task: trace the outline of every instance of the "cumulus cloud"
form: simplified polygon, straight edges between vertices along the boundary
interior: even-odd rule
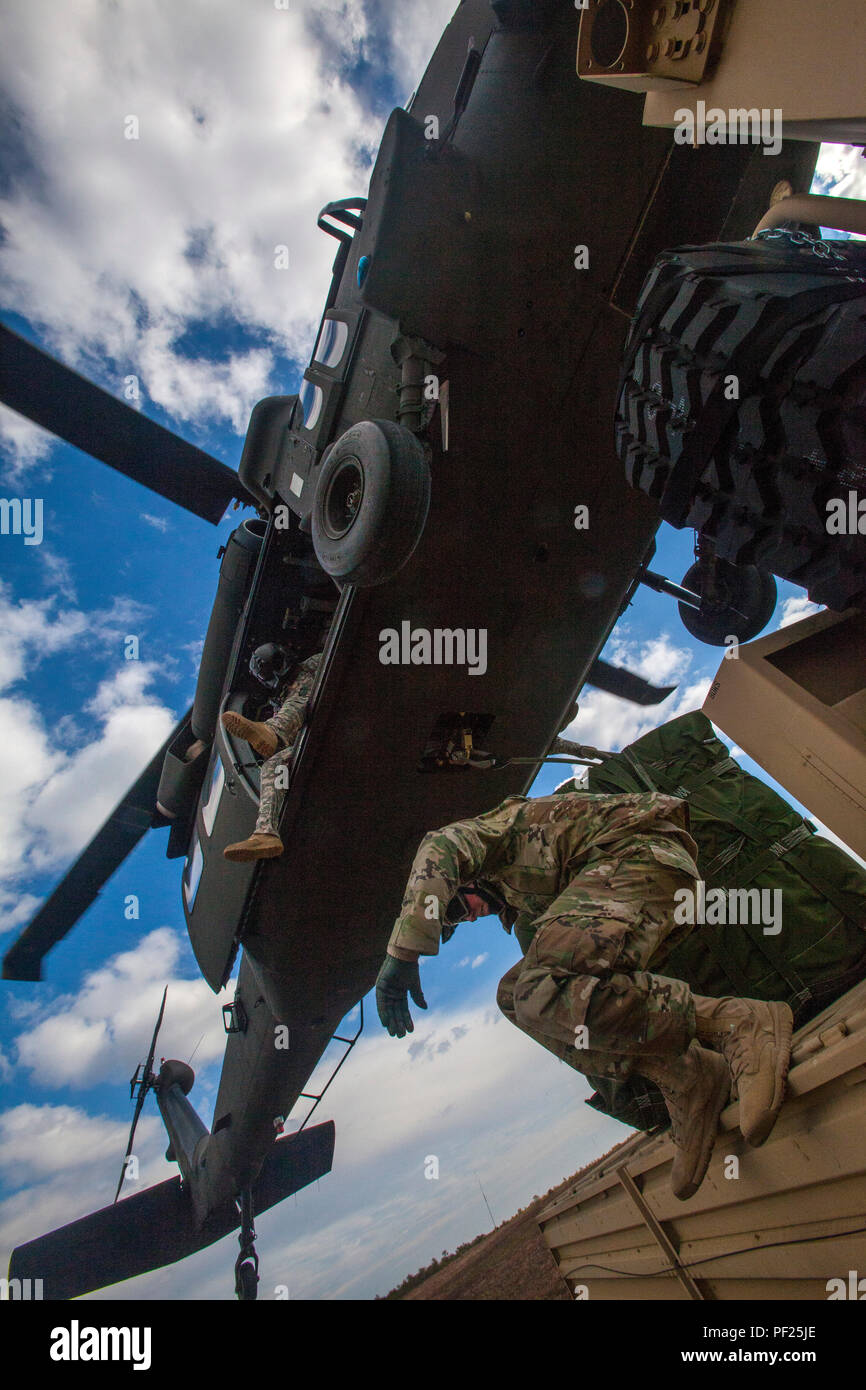
[[[811,601],[804,594],[791,597],[784,600],[780,606],[781,614],[777,626],[777,630],[785,627],[813,614],[824,611],[822,606]]]
[[[196,1056],[199,1067],[222,1056],[226,1044],[221,1012],[222,995],[218,999],[202,979],[183,979],[176,976],[183,945],[180,935],[166,927],[151,932],[132,950],[119,954],[102,967],[89,973],[74,998],[62,1000],[40,1022],[32,1023],[15,1040],[15,1064],[29,1071],[33,1084],[49,1087],[64,1085],[79,1089],[129,1074],[144,1054],[158,1014],[164,986],[169,982],[166,1010],[160,1036],[160,1055],[187,1057],[197,1038],[201,1038]]]
[[[690,672],[694,654],[686,648],[676,646],[665,632],[643,643],[620,632],[614,635],[605,650],[605,659],[627,668],[661,686],[677,684],[677,689],[660,704],[648,707],[639,706],[606,692],[589,688],[581,694],[578,715],[563,732],[564,737],[604,750],[616,751],[663,723],[700,708],[709,689],[712,671],[703,676]],[[707,652],[714,671],[722,656]],[[686,673],[694,677],[687,683],[682,683]]]
[[[125,662],[98,684],[86,707],[88,731],[82,736],[70,716],[50,726],[32,701],[13,689],[38,666],[71,649],[118,653],[124,633],[142,622],[145,611],[136,601],[116,598],[108,609],[87,613],[72,606],[62,607],[56,595],[46,600],[13,600],[7,587],[0,585],[0,626],[5,634],[0,656],[0,741],[4,749],[4,794],[0,802],[0,929],[8,930],[30,919],[39,900],[30,892],[20,895],[15,884],[80,852],[172,729],[176,717],[149,689],[159,672],[155,663]]]
[[[16,121],[19,171],[0,203],[5,234],[0,257],[8,307],[38,325],[50,350],[120,394],[126,375],[137,375],[143,397],[184,421],[225,421],[238,433],[245,429],[253,402],[281,385],[272,379],[276,352],[302,361],[308,354],[333,256],[333,243],[316,228],[317,211],[329,199],[365,191],[384,113],[371,111],[354,91],[347,73],[364,57],[373,22],[361,1],[239,8],[228,0],[192,0],[181,10],[164,2],[152,5],[146,26],[132,3],[67,7],[61,27],[48,0],[10,11],[0,72]],[[191,352],[183,339],[197,325],[251,329],[258,337],[213,360]],[[45,446],[27,425],[5,423],[22,465],[40,455]],[[276,247],[288,246],[289,269],[278,269]]]
[[[511,1214],[533,1190],[541,1192],[626,1135],[623,1129],[580,1103],[591,1090],[586,1080],[514,1029],[490,1005],[490,982],[462,1005],[435,1009],[416,1022],[416,1038],[399,1042],[378,1029],[364,1036],[330,1089],[321,1118],[334,1118],[338,1132],[334,1172],[256,1221],[263,1282],[260,1297],[273,1297],[276,1284],[286,1285],[292,1298],[370,1297],[400,1281],[405,1274],[490,1224],[477,1187],[479,1175],[496,1213]],[[12,1181],[27,1183],[0,1207],[0,1244],[10,1247],[110,1202],[125,1143],[125,1125],[79,1106],[26,1104],[9,1111],[0,1125],[0,1167]],[[52,1031],[37,1024],[25,1038],[35,1079],[59,1065],[69,1084],[79,1065],[94,1075],[132,1070],[149,1036],[161,992],[160,975],[176,967],[171,933],[160,931],[90,975],[78,995],[58,1006]],[[229,1298],[236,1242],[228,1240],[186,1262],[103,1291],[106,1298]],[[159,1053],[187,1056],[184,1046],[204,1025],[194,995],[176,991],[195,982],[172,982]],[[134,1149],[141,1156],[143,1185],[174,1172],[159,1157],[166,1138],[158,1120],[144,1111]],[[204,986],[216,1025],[213,1046],[224,1046],[217,1001]],[[94,1049],[81,1024],[113,1041]],[[430,1154],[438,1157],[438,1179],[424,1177]],[[306,1088],[315,1092],[329,1067],[323,1063]],[[69,1062],[58,1056],[57,1047],[73,1050]],[[213,1050],[210,1033],[199,1054]]]
[[[3,460],[3,483],[16,489],[24,485],[27,473],[36,465],[47,459],[54,443],[54,436],[4,405],[0,405],[0,454]],[[41,480],[46,482],[46,473],[41,470]]]
[[[451,18],[457,7],[453,0],[430,0],[423,5],[405,4],[393,5],[390,17],[395,71],[407,87],[405,97],[406,101],[420,81],[427,63],[432,54],[445,26]]]
[[[28,1182],[123,1153],[126,1139],[123,1124],[103,1117],[89,1117],[82,1108],[63,1105],[36,1105],[27,1103],[16,1106],[0,1115],[0,1169],[14,1180],[17,1175],[26,1173]]]
[[[861,147],[837,144],[825,144],[820,147],[816,168],[814,191],[842,197],[866,199],[866,164]]]
[[[26,1103],[11,1108],[0,1117],[0,1172],[11,1193],[0,1205],[0,1246],[4,1254],[4,1268],[13,1247],[112,1203],[127,1141],[129,1122],[88,1113],[83,1107],[51,1104],[41,1105]],[[175,1174],[164,1159],[165,1131],[158,1117],[143,1113],[136,1130],[134,1154],[138,1162],[138,1177],[129,1176],[122,1197]]]

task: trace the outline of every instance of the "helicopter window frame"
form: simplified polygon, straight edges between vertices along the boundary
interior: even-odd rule
[[[309,379],[305,372],[298,395],[298,404],[304,418],[299,423],[299,427],[311,433],[317,429],[325,402],[325,394],[322,385]],[[308,393],[312,395],[312,409],[308,410],[305,397]],[[305,389],[309,387],[309,392]]]
[[[337,372],[344,359],[350,342],[351,332],[350,325],[346,317],[339,313],[326,312],[322,318],[318,335],[311,359],[311,366]],[[329,329],[334,331],[325,356],[320,356],[325,336]],[[334,347],[339,349],[334,357]],[[342,328],[342,334],[338,331]]]
[[[323,312],[314,346],[314,354],[322,343],[326,319],[346,326],[346,338],[340,358],[334,366],[328,366],[316,360],[314,355],[303,374],[298,400],[289,427],[308,439],[318,448],[320,440],[329,436],[342,402],[345,384],[355,356],[362,323],[368,312],[364,309],[335,308],[332,304]],[[304,398],[305,384],[313,388],[313,399],[319,406],[308,422]],[[315,394],[315,387],[322,393],[320,397]]]
[[[183,889],[186,908],[189,915],[193,912],[196,899],[203,873],[204,863],[204,856],[202,844],[197,828],[194,828],[183,879]]]
[[[225,785],[225,770],[218,749],[215,749],[215,765],[211,773],[211,778],[207,801],[202,804],[202,819],[205,836],[210,839],[218,812],[220,801]]]

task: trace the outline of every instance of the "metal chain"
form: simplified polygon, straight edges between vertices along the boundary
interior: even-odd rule
[[[818,258],[838,268],[845,267],[846,273],[845,278],[854,282],[865,283],[866,279],[863,272],[852,265],[848,257],[836,248],[833,242],[814,237],[809,233],[782,227],[764,229],[753,240],[762,240],[781,239],[793,246],[808,249]]]

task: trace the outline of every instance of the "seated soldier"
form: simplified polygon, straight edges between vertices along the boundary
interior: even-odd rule
[[[284,847],[278,831],[279,820],[288,782],[288,760],[295,740],[303,725],[306,710],[322,655],[321,651],[301,664],[280,708],[275,715],[263,722],[252,721],[233,711],[222,713],[222,723],[231,734],[244,740],[266,760],[261,766],[259,811],[254,832],[247,840],[225,847],[224,857],[233,862],[247,862],[252,860],[280,857]]]
[[[688,831],[688,807],[682,799],[657,793],[602,795],[575,793],[531,799],[513,796],[488,813],[427,834],[419,848],[376,987],[380,1020],[393,1037],[413,1031],[407,995],[425,1009],[417,961],[421,955],[435,955],[459,922],[497,911],[506,930],[514,930],[524,956],[501,980],[496,1002],[511,1022],[563,1061],[586,1074],[624,1080],[634,1071],[659,1087],[670,1117],[676,1153],[672,1173],[672,1192],[684,1201],[696,1192],[709,1165],[721,1113],[737,1086],[741,1132],[753,1147],[766,1141],[781,1107],[789,1062],[793,1017],[787,1003],[695,996],[685,982],[664,975],[665,960],[692,927],[674,922],[675,894],[698,883],[697,848]]]

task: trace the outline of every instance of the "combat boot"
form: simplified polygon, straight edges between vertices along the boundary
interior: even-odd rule
[[[671,1120],[672,1135],[676,1149],[671,1178],[672,1191],[679,1200],[687,1200],[696,1193],[706,1173],[716,1138],[719,1118],[730,1097],[731,1073],[725,1058],[701,1047],[697,1039],[693,1039],[686,1052],[675,1058],[642,1058],[638,1065],[640,1073],[656,1084],[661,1091]]]
[[[268,859],[278,857],[283,853],[283,842],[278,834],[256,832],[244,842],[240,842],[227,846],[224,850],[224,857],[233,862],[247,862],[258,859]]]
[[[751,1146],[756,1147],[764,1143],[773,1128],[783,1100],[790,1059],[794,1015],[787,1004],[729,997],[713,998],[694,996],[698,1039],[722,1052],[731,1069],[739,1102],[739,1123],[742,1134]]]
[[[223,726],[234,736],[244,740],[257,752],[265,758],[271,757],[279,749],[279,740],[275,731],[267,724],[249,720],[235,711],[225,711],[220,718]]]

